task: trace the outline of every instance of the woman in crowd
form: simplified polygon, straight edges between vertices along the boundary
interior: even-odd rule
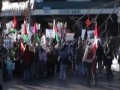
[[[30,67],[31,63],[31,57],[32,55],[29,49],[29,45],[26,45],[25,51],[24,52],[22,56],[23,70],[23,79],[26,80],[30,80],[30,69],[31,65]]]

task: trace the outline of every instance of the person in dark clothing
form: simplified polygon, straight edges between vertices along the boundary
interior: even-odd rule
[[[23,76],[24,80],[29,80],[30,78],[30,69],[31,65],[30,67],[31,63],[30,65],[31,61],[31,52],[29,50],[29,45],[26,45],[25,51],[24,52],[22,56],[23,64]]]
[[[35,77],[35,69],[36,71],[35,66],[35,52],[33,51],[35,51],[33,46],[32,45],[30,49],[31,55],[31,64],[30,62],[31,66],[31,77],[32,79],[34,75]]]
[[[35,52],[35,67],[36,69],[35,74],[36,72],[36,78],[40,77],[39,76],[39,47],[36,47]]]
[[[82,44],[83,43],[79,43],[77,50],[77,55],[76,59],[77,71],[79,76],[82,75],[84,75],[84,69],[82,61],[84,54],[84,50]]]
[[[100,75],[101,74],[102,68],[102,62],[104,54],[104,52],[103,48],[98,40],[98,44],[97,42],[98,46],[96,50],[96,57],[98,65],[98,69]]]
[[[112,61],[114,58],[113,52],[110,45],[108,44],[107,43],[107,47],[105,51],[106,59],[106,65],[107,77],[108,79],[112,77],[114,77],[113,73],[111,69]]]
[[[7,49],[4,47],[3,42],[0,47],[0,57],[2,60],[5,60],[7,58],[5,58],[7,54]],[[7,79],[7,71],[5,62],[3,61],[3,79],[5,82]]]
[[[47,63],[48,68],[47,71],[47,75],[50,76],[54,76],[55,74],[55,57],[54,59],[55,55],[54,54],[56,53],[54,53],[52,48],[49,48],[47,54],[47,60],[48,58]]]
[[[59,56],[60,67],[60,71],[59,80],[66,80],[66,69],[68,62],[68,57],[67,53],[66,53],[64,48],[62,48]]]

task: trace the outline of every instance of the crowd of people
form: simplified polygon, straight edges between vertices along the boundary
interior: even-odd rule
[[[77,74],[79,77],[83,77],[87,79],[88,86],[89,84],[90,86],[90,82],[93,77],[94,83],[96,86],[97,82],[97,76],[100,76],[104,67],[106,68],[106,75],[108,79],[115,77],[111,69],[112,62],[114,58],[115,57],[118,61],[120,64],[120,57],[119,59],[120,53],[120,48],[118,51],[118,58],[116,55],[117,51],[114,48],[114,46],[111,40],[107,42],[103,45],[98,40],[96,52],[93,56],[93,53],[91,53],[92,44],[91,42],[87,40],[82,40],[81,38],[78,40],[68,41],[63,43],[59,42],[55,44],[53,43],[49,44],[51,45],[46,45],[46,49],[42,48],[39,44],[35,46],[34,45],[25,43],[24,45],[25,49],[23,53],[20,53],[20,48],[19,50],[20,44],[20,42],[15,42],[11,48],[7,49],[4,46],[4,44],[1,44],[0,51],[1,62],[0,65],[0,70],[1,74],[3,71],[3,78],[4,82],[13,78],[13,77],[17,77],[21,78],[22,77],[24,81],[29,80],[30,80],[33,78],[56,77],[55,76],[57,75],[60,81],[66,81],[66,74],[67,68],[70,68],[77,72]],[[2,78],[0,74],[0,81],[2,84]],[[96,68],[97,66],[98,64],[98,69]],[[97,72],[98,70],[98,74]],[[92,78],[91,76],[92,74]]]

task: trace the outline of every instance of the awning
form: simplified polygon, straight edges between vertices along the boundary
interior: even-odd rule
[[[98,6],[102,6],[102,5],[110,3],[110,1],[87,1],[77,2],[73,1],[75,2],[71,1],[67,2],[68,1],[64,2],[66,1],[55,1],[53,2],[35,2],[34,5],[34,9],[43,9],[45,7],[50,7],[50,9],[87,9]],[[109,8],[113,8],[114,7],[114,3],[112,4],[106,7]],[[120,3],[118,2],[117,6],[120,6]]]

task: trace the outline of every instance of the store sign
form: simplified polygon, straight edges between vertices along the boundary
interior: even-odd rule
[[[62,10],[58,10],[58,14],[73,14],[71,15],[76,14],[80,14],[80,9],[60,9]]]
[[[50,7],[43,7],[43,10],[45,14],[51,13],[50,12]]]
[[[2,11],[12,10],[10,11],[15,10],[25,10],[23,9],[27,8],[28,4],[27,6],[27,3],[23,2],[17,3],[5,3],[7,2],[3,3]]]

